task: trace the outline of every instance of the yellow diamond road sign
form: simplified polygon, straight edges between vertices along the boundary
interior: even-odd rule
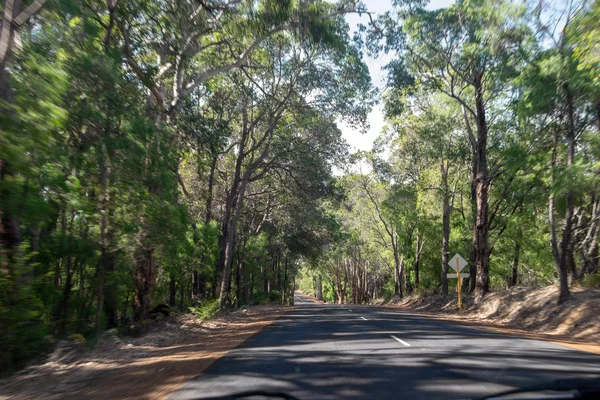
[[[457,253],[447,264],[457,272],[459,272],[468,264],[466,260],[461,256]]]

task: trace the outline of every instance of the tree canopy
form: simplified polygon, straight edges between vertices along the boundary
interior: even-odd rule
[[[469,260],[471,278],[463,283],[482,302],[487,292],[513,286],[560,284],[560,303],[568,299],[571,285],[598,283],[600,222],[600,65],[598,33],[599,1],[529,2],[517,0],[461,0],[435,11],[419,0],[394,1],[390,11],[375,16],[365,4],[350,0],[209,0],[137,1],[4,0],[0,35],[0,364],[11,371],[48,349],[50,336],[78,334],[94,339],[113,327],[132,334],[141,334],[160,307],[199,314],[265,302],[291,304],[297,286],[327,301],[363,303],[409,295],[450,294],[456,282],[447,278],[449,257],[458,252]],[[339,122],[364,130],[374,103],[385,110],[385,126],[371,151],[351,153]],[[385,88],[374,88],[365,58],[390,54]],[[351,13],[361,14],[363,24],[354,30],[345,19]]]

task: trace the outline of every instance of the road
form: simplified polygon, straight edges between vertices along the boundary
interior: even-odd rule
[[[485,396],[501,391],[556,379],[600,376],[600,355],[582,352],[548,342],[533,340],[423,317],[415,314],[372,306],[318,304],[300,293],[295,293],[295,308],[240,347],[231,351],[201,375],[170,396],[170,400],[207,398],[254,390],[282,391],[301,399],[455,399]]]

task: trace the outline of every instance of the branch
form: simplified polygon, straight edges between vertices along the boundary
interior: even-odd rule
[[[246,61],[252,52],[262,44],[267,39],[280,32],[291,30],[300,26],[300,22],[292,22],[276,27],[259,37],[231,63],[223,65],[197,73],[196,78],[191,80],[184,84],[177,97],[173,99],[169,108],[170,113],[178,106],[180,99],[189,95],[200,85],[213,77],[241,67]],[[318,19],[326,19],[331,17],[348,13],[356,12],[354,5],[325,15]]]
[[[128,64],[131,68],[140,81],[149,89],[156,100],[161,109],[166,110],[164,97],[157,86],[152,81],[146,74],[141,67],[135,60],[132,53],[130,45],[130,40],[128,30],[123,27],[120,23],[119,27],[123,35],[124,40],[124,44],[123,48],[126,58]]]
[[[291,28],[298,25],[297,23],[289,23],[273,29],[266,34],[262,35],[251,44],[234,62],[217,67],[198,73],[196,78],[183,85],[183,86],[177,97],[172,100],[170,107],[170,111],[176,108],[181,98],[189,95],[201,84],[211,78],[234,69],[240,68],[244,64],[251,53],[264,41],[275,34]]]
[[[183,192],[187,199],[191,201],[192,199],[191,195],[189,193],[186,188],[185,184],[182,179],[181,176],[177,170],[175,170],[175,174],[178,181],[181,187]]]
[[[48,0],[36,0],[31,4],[16,17],[13,22],[13,25],[17,28],[21,27],[26,21],[40,10],[46,2]]]

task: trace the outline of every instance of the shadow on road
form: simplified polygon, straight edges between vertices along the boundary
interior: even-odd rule
[[[530,340],[376,308],[354,307],[350,313],[347,306],[305,304],[297,306],[275,325],[217,362],[207,372],[172,395],[170,399],[188,399],[224,395],[248,390],[263,389],[283,391],[302,399],[347,398],[453,399],[480,396],[508,389],[561,378],[600,375],[600,356],[576,351],[549,343]],[[406,347],[392,339],[389,335],[397,335],[412,346]],[[365,316],[368,320],[363,320],[358,317]]]

